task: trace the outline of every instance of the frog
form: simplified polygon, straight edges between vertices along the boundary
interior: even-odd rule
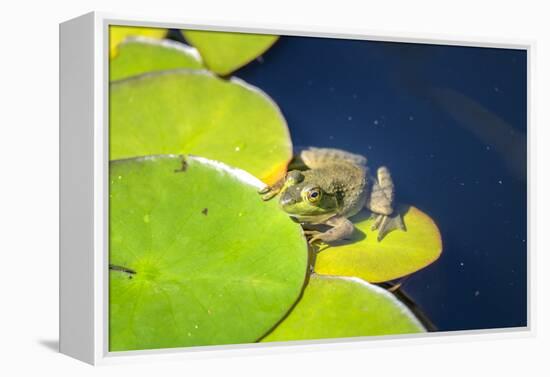
[[[372,230],[378,230],[377,241],[382,241],[387,234],[396,229],[406,231],[401,215],[394,210],[395,200],[394,184],[389,169],[384,166],[378,168],[375,177],[370,174],[366,157],[339,149],[310,147],[301,151],[292,161],[285,176],[272,185],[268,185],[259,190],[263,200],[267,201],[279,195],[279,205],[289,216],[304,227],[309,244],[322,243],[330,244],[350,237],[355,228],[350,218],[366,207],[373,218]],[[321,231],[317,225],[324,225],[327,230]]]

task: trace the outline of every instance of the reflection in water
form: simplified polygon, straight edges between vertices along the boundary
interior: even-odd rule
[[[484,143],[493,146],[502,159],[513,176],[522,181],[526,181],[526,173],[525,169],[526,165],[527,148],[526,136],[499,117],[475,101],[452,89],[446,88],[432,88],[430,92],[433,101],[434,101],[450,114],[457,124],[463,127],[474,135]]]
[[[493,112],[486,108],[475,100],[449,87],[432,86],[433,79],[425,69],[430,60],[437,59],[437,54],[431,45],[388,45],[382,48],[386,55],[396,57],[396,69],[393,73],[395,79],[411,94],[420,98],[426,98],[453,118],[457,124],[471,133],[482,143],[494,147],[512,176],[521,181],[526,181],[526,169],[527,149],[526,136]],[[453,76],[450,70],[448,76]]]

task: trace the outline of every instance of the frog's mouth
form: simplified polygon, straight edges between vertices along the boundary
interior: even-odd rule
[[[303,215],[288,213],[288,214],[291,218],[297,222],[302,223],[316,224],[323,223],[335,215],[333,214],[309,215]]]
[[[279,202],[281,208],[291,217],[297,221],[303,223],[318,223],[328,219],[335,215],[334,211],[327,210],[304,201],[301,197],[299,193],[292,193],[293,187],[291,187],[280,197]]]

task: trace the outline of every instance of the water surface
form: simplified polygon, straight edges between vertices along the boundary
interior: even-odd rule
[[[437,262],[412,276],[405,285],[405,290],[423,309],[439,330],[458,330],[526,326],[527,243],[526,136],[526,52],[521,50],[377,42],[297,37],[283,37],[260,59],[237,71],[235,75],[263,89],[277,102],[285,116],[295,145],[335,147],[366,155],[372,168],[385,164],[392,171],[399,201],[412,204],[429,214],[440,227],[444,246],[443,254]]]

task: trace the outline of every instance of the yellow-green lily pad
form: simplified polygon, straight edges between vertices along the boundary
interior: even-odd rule
[[[118,48],[119,44],[123,42],[127,38],[131,36],[143,36],[153,38],[160,39],[164,38],[167,34],[167,29],[159,28],[151,28],[145,27],[114,25],[109,26],[109,39],[110,59],[114,58],[118,52]]]
[[[192,70],[173,71],[152,73],[110,83],[110,159],[117,159],[156,154],[193,154],[224,162],[229,165],[245,170],[269,184],[284,176],[287,164],[292,156],[292,144],[285,119],[274,101],[262,91],[238,79],[224,80],[206,71]]]
[[[193,30],[185,30],[183,33],[187,41],[199,50],[208,68],[216,73],[220,75],[227,75],[250,62],[262,54],[274,44],[277,40],[279,36],[260,34],[252,34],[232,32],[203,31]]]
[[[263,338],[262,342],[305,340],[398,334],[408,334],[425,332],[425,328],[407,307],[388,291],[357,278],[318,275],[312,274],[300,300],[289,314],[273,331]]]
[[[300,226],[292,221],[273,203],[266,203],[259,199],[256,192],[262,183],[246,172],[200,157],[168,156],[151,156],[110,162],[110,234],[109,327],[110,351],[140,350],[205,345],[233,344],[257,341],[283,317],[299,297],[306,276],[308,256],[307,245]]]
[[[427,214],[412,206],[401,206],[397,210],[402,214],[407,231],[395,230],[386,235],[381,241],[377,241],[377,231],[370,230],[373,222],[366,210],[350,219],[354,224],[356,228],[350,239],[332,246],[322,246],[316,257],[315,266],[315,272],[322,274],[358,277],[370,282],[383,282],[399,278],[410,274],[427,266],[439,258],[442,250],[442,241],[438,227]]]
[[[196,49],[182,43],[165,39],[161,40],[147,37],[130,37],[118,45],[118,55],[110,61],[109,72],[111,81],[118,80],[148,72],[185,68],[194,69],[204,69],[200,55]]]

